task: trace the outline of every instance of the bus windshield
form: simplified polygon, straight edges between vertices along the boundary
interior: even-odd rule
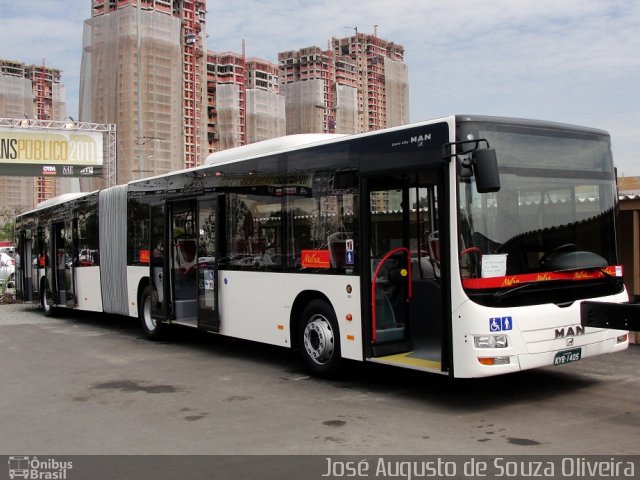
[[[494,306],[528,305],[552,302],[560,304],[580,299],[617,293],[622,290],[621,269],[616,266],[615,210],[616,200],[615,178],[608,134],[603,132],[573,128],[559,129],[492,123],[470,122],[459,125],[458,140],[486,139],[497,154],[501,184],[500,192],[480,194],[476,191],[473,176],[458,163],[458,200],[459,258],[463,287],[470,298],[480,304]]]

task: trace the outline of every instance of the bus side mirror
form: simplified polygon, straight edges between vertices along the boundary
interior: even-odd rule
[[[478,193],[488,193],[500,191],[501,186],[496,153],[495,149],[489,148],[478,149],[473,152],[473,170],[476,182],[476,188]]]

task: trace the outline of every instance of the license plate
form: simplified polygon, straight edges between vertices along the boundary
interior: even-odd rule
[[[557,352],[554,359],[554,366],[562,365],[580,360],[581,358],[581,350],[582,349],[579,348],[570,350]]]

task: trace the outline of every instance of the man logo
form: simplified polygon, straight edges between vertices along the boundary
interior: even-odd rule
[[[425,141],[430,140],[431,140],[431,135],[430,133],[428,134],[423,134],[416,136],[411,137],[410,139],[410,143],[417,143],[419,148],[423,146]]]
[[[568,337],[572,337],[586,334],[585,333],[585,327],[580,325],[575,326],[571,326],[565,329],[566,328],[555,329],[555,339],[558,339]]]
[[[93,167],[84,167],[80,172],[81,175],[93,175]]]

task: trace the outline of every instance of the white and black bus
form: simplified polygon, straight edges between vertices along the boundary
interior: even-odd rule
[[[212,154],[203,166],[136,181],[97,192],[56,198],[16,218],[19,241],[18,294],[21,299],[40,303],[46,315],[63,307],[138,317],[146,334],[152,339],[165,334],[173,323],[228,336],[298,349],[310,370],[327,374],[344,359],[382,363],[461,377],[480,377],[569,362],[627,348],[629,336],[623,331],[581,326],[580,305],[584,299],[615,303],[628,301],[616,252],[616,186],[609,136],[605,131],[542,121],[476,116],[454,116],[358,135],[306,135],[286,137]]]

